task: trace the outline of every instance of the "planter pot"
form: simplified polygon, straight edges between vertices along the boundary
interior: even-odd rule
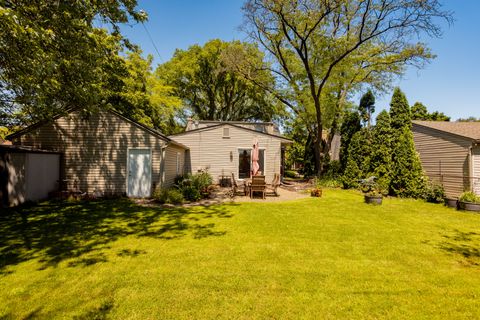
[[[445,198],[445,205],[452,208],[457,208],[458,206],[458,200],[456,199],[451,198],[447,198],[446,200]]]
[[[459,201],[459,208],[467,211],[471,211],[480,212],[480,203],[475,203]]]
[[[370,204],[374,204],[378,205],[382,204],[383,195],[365,195],[364,197],[365,203]]]

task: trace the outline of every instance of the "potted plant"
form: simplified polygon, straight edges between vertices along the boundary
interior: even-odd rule
[[[364,194],[364,197],[365,203],[370,204],[374,204],[378,205],[382,204],[383,196],[382,191],[376,180],[378,179],[374,176],[364,179],[360,180],[361,189]]]
[[[480,210],[480,197],[475,194],[474,192],[470,191],[466,192],[465,192],[460,196],[459,201],[459,208],[465,210],[470,211],[474,211],[479,212]]]
[[[449,197],[445,198],[445,205],[452,208],[457,208],[458,204],[458,199],[456,198],[447,198]]]

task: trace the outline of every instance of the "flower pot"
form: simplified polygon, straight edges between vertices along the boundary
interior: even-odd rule
[[[452,208],[457,208],[458,206],[458,199],[452,198],[446,198],[445,201],[445,205]]]
[[[370,204],[374,204],[378,205],[382,204],[383,195],[365,195],[364,197],[365,203]]]
[[[469,202],[459,201],[459,208],[464,210],[469,211],[480,212],[480,203],[475,203]]]

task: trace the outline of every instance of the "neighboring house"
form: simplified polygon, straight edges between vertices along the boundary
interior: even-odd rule
[[[4,144],[0,144],[0,207],[4,207],[15,206],[27,201],[35,201],[47,198],[50,192],[57,191],[60,177],[60,154],[51,151],[41,150]]]
[[[232,172],[236,179],[250,178],[252,165],[251,153],[254,140],[258,140],[260,153],[259,158],[260,172],[266,176],[267,181],[271,181],[276,173],[281,174],[283,165],[283,153],[285,146],[293,142],[280,134],[274,123],[225,122],[217,121],[195,121],[189,120],[185,132],[168,137],[188,147],[186,162],[186,169],[194,173],[206,169],[218,183],[222,178],[231,177]]]
[[[79,110],[74,110],[67,115],[57,117],[51,121],[35,124],[7,137],[13,144],[58,152],[62,155],[60,165],[61,189],[92,193],[99,195],[125,195],[133,197],[148,197],[157,186],[167,187],[172,185],[175,177],[183,172],[186,147],[178,143],[158,132],[126,118],[114,111],[100,111],[85,117]]]
[[[424,170],[431,180],[439,182],[443,185],[448,196],[459,196],[463,191],[471,190],[480,195],[480,122],[451,122],[429,121],[413,121],[412,129],[416,148],[420,156],[422,164]]]

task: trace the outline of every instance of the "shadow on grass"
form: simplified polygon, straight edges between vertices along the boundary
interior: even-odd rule
[[[44,268],[54,266],[65,259],[79,258],[69,264],[71,266],[86,266],[108,260],[101,250],[108,248],[109,243],[123,237],[131,235],[139,237],[147,237],[167,240],[190,236],[196,239],[214,236],[222,236],[226,232],[216,230],[215,225],[207,219],[214,217],[228,218],[232,216],[228,207],[235,204],[194,208],[185,208],[179,207],[169,208],[140,206],[127,199],[117,199],[86,202],[48,202],[33,206],[26,206],[4,210],[0,216],[0,274],[5,274],[11,272],[5,268],[33,258],[38,258]],[[137,250],[125,250],[121,255],[135,256],[144,253]]]
[[[480,233],[474,232],[465,232],[455,229],[453,235],[442,235],[446,240],[439,244],[439,248],[450,253],[462,256],[467,264],[471,266],[480,266]]]

